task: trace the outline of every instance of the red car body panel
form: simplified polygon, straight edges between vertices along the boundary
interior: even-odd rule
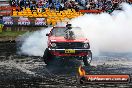
[[[51,54],[55,56],[85,56],[89,54],[86,52],[81,52],[78,54],[69,54],[61,53],[57,51],[52,51]]]
[[[50,39],[48,40],[55,42],[88,42],[87,38],[79,38],[72,40],[66,39],[63,37],[56,37],[52,36],[48,38]]]

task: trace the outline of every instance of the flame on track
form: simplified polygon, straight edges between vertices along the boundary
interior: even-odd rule
[[[82,66],[79,66],[78,71],[79,75],[81,76],[85,76],[86,74],[86,73]]]

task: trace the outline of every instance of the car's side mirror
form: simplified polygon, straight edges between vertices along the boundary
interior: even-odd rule
[[[48,32],[46,35],[47,36],[49,36]]]

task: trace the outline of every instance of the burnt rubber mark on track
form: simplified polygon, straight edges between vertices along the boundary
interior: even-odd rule
[[[96,88],[104,87],[107,88],[115,87],[122,88],[128,88],[132,87],[132,83],[128,84],[95,84],[81,85],[77,83],[76,75],[77,69],[78,68],[73,66],[75,65],[64,66],[56,67],[58,66],[48,67],[47,67],[43,61],[44,60],[40,57],[27,56],[19,55],[16,54],[16,44],[12,42],[12,43],[7,42],[5,43],[0,43],[0,49],[2,52],[2,54],[0,54],[0,88],[8,87],[9,88],[15,88],[13,87],[20,88],[27,88],[31,87],[40,88],[89,88],[87,87]],[[119,64],[111,65],[106,63],[104,64],[99,65],[95,66],[92,66],[88,68],[85,68],[88,73],[93,74],[105,74],[114,73],[112,74],[121,73],[128,73],[132,75],[132,66],[123,65]],[[104,59],[108,58],[112,59],[109,57],[104,58]],[[74,62],[70,63],[73,64],[73,63]]]

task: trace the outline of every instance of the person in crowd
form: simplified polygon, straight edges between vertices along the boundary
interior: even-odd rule
[[[86,9],[89,10],[91,9],[91,7],[90,3],[86,3]]]
[[[108,10],[112,8],[112,1],[111,0],[107,0],[106,3],[107,7],[106,5],[106,10]]]
[[[116,10],[114,9],[119,8],[119,3],[124,2],[132,3],[132,0],[12,0],[11,2],[11,6],[15,7],[20,6],[21,11],[23,8],[23,7],[27,8],[25,7],[30,7],[31,10],[33,10],[37,8],[43,8],[41,9],[49,8],[59,10],[69,9],[73,8],[77,10],[80,8],[85,9],[91,10],[92,9],[107,10],[107,11],[113,9],[111,10]]]
[[[17,2],[15,0],[11,0],[11,6],[15,7],[18,6]]]
[[[112,10],[114,10],[119,7],[119,2],[116,0],[114,0],[113,3]]]
[[[26,7],[28,7],[29,9],[30,5],[30,0],[26,0]]]
[[[100,9],[101,11],[103,4],[104,3],[100,0],[98,0],[97,4],[98,2],[98,9]]]
[[[52,3],[49,5],[50,9],[54,10],[55,8],[55,3]]]
[[[84,8],[86,5],[86,0],[79,0],[82,2],[80,3]]]
[[[45,7],[45,8],[49,8],[50,7],[50,3],[47,1],[46,0]]]
[[[73,5],[69,2],[71,1],[66,1],[64,5],[65,9],[71,8],[72,6]]]
[[[36,5],[36,1],[32,1],[32,3],[30,5],[30,9],[32,10],[36,10],[37,6]]]
[[[59,10],[61,6],[59,2],[60,1],[56,2],[55,6],[57,11],[58,10]]]
[[[64,4],[65,3],[60,3],[60,6],[59,11],[63,11],[65,9]]]
[[[43,1],[39,0],[41,1],[38,1],[37,7],[39,8],[43,8]]]
[[[22,0],[20,0],[20,10],[23,10],[24,5],[24,1]]]

